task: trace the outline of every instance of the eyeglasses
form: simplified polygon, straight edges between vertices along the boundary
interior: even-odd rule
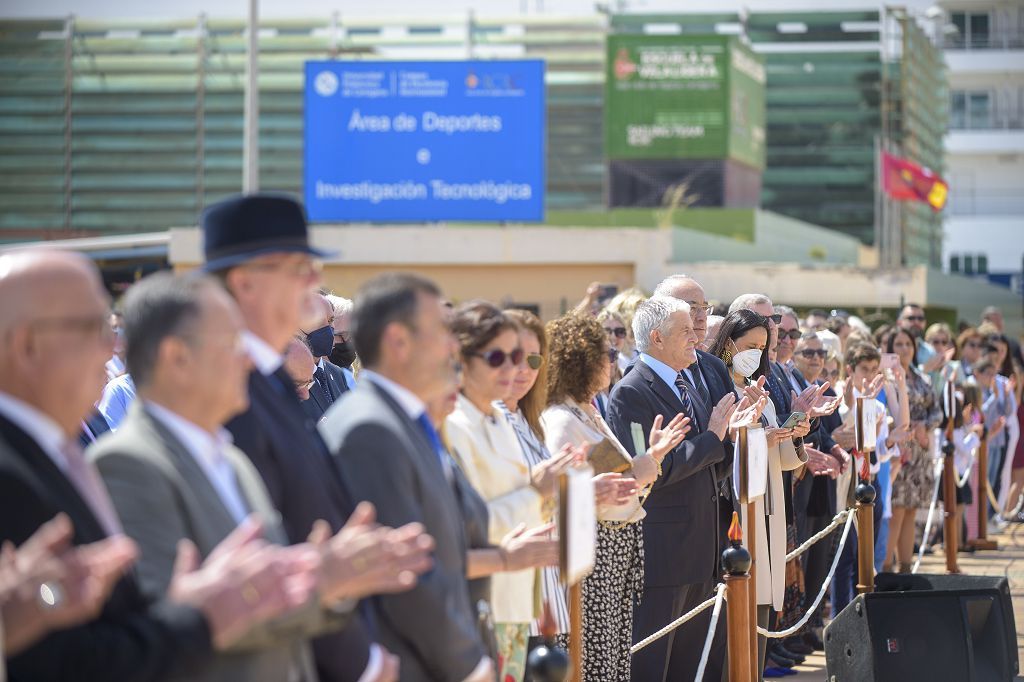
[[[615,349],[609,349],[607,352],[608,358],[610,363],[615,363],[620,353]]]
[[[527,364],[531,370],[539,370],[543,363],[544,359],[542,355],[538,353],[528,353],[525,358]]]
[[[702,313],[705,315],[709,315],[714,311],[714,306],[706,302],[685,301],[690,307],[692,313]]]
[[[930,341],[931,345],[936,346],[947,346],[951,345],[951,341],[948,339],[937,338]]]
[[[799,329],[789,330],[790,331],[783,330],[779,330],[779,339],[788,338],[795,341],[801,338],[802,333]]]
[[[814,357],[818,357],[824,359],[827,355],[827,350],[823,349],[801,349],[798,353],[805,358],[809,359]]]
[[[523,362],[525,353],[522,348],[516,348],[510,353],[506,353],[500,349],[496,349],[483,353],[472,353],[473,356],[481,358],[492,368],[496,369],[502,367],[508,359],[514,367]]]
[[[620,339],[626,339],[626,329],[623,327],[605,327],[604,330],[609,336],[613,336]]]
[[[923,322],[927,319],[922,315],[908,315],[901,318],[904,320],[914,322]]]
[[[979,348],[981,347],[981,343],[976,341],[968,341],[963,345],[967,348]]]
[[[310,379],[309,381],[303,382],[297,380],[293,380],[294,385],[298,389],[306,389],[306,390],[310,389],[315,382],[315,379]]]

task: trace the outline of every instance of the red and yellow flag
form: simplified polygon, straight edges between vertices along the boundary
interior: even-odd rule
[[[941,211],[946,204],[948,193],[948,184],[939,176],[930,170],[906,159],[882,151],[882,164],[883,190],[893,199],[903,201],[919,201],[927,204],[936,212]]]

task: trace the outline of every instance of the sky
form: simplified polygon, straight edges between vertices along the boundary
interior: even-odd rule
[[[553,15],[589,15],[595,12],[596,0],[428,0],[385,0],[371,4],[361,0],[260,0],[260,14],[269,17],[307,17],[328,16],[336,10],[343,16],[376,17],[419,17],[440,14],[459,16],[471,8],[479,16],[510,17],[521,13]],[[0,17],[61,17],[72,14],[84,19],[173,19],[193,17],[205,12],[210,17],[244,17],[248,11],[247,0],[70,0],[1,0]],[[742,7],[755,11],[784,10],[816,10],[878,7],[881,3],[868,0],[601,0],[603,4],[633,12],[663,12],[735,11]],[[905,0],[902,5],[921,10],[933,5],[935,0]]]

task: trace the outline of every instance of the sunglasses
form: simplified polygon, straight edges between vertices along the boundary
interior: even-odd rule
[[[802,333],[799,329],[789,330],[790,331],[779,330],[779,339],[789,338],[791,340],[796,340],[801,339]]]
[[[609,349],[607,352],[609,362],[614,363],[616,362],[619,354],[618,350],[613,349]]]
[[[544,359],[542,355],[537,353],[528,353],[525,358],[527,364],[531,370],[539,370],[543,363]]]
[[[767,316],[769,320],[770,319],[777,325],[781,323],[782,318],[782,314],[772,314],[774,315]]]
[[[980,348],[981,344],[978,342],[973,341],[969,341],[964,343],[965,347],[970,348]]]
[[[907,321],[916,322],[924,322],[926,318],[920,315],[909,315],[902,318]]]
[[[620,339],[626,339],[626,329],[623,327],[605,327],[604,329],[606,333],[610,336],[614,336]]]
[[[472,353],[473,356],[481,358],[492,368],[500,368],[509,360],[513,366],[517,366],[523,361],[525,353],[522,348],[516,348],[510,353],[506,353],[500,349],[496,349],[483,353]]]
[[[802,356],[809,359],[814,357],[818,357],[824,359],[827,355],[827,350],[823,349],[804,349],[798,352]]]
[[[933,339],[930,343],[934,346],[946,346],[951,345],[951,341],[948,339]]]

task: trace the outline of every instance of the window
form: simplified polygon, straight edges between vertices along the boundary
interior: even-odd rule
[[[959,255],[951,255],[950,258],[950,273],[959,273],[961,270],[961,259]]]
[[[950,22],[956,29],[956,35],[950,38],[951,46],[966,48],[986,48],[990,46],[990,15],[986,12],[971,12],[958,11],[950,13]]]
[[[950,129],[987,129],[992,127],[992,100],[991,93],[984,91],[967,92],[963,91],[952,91],[950,106]]]

